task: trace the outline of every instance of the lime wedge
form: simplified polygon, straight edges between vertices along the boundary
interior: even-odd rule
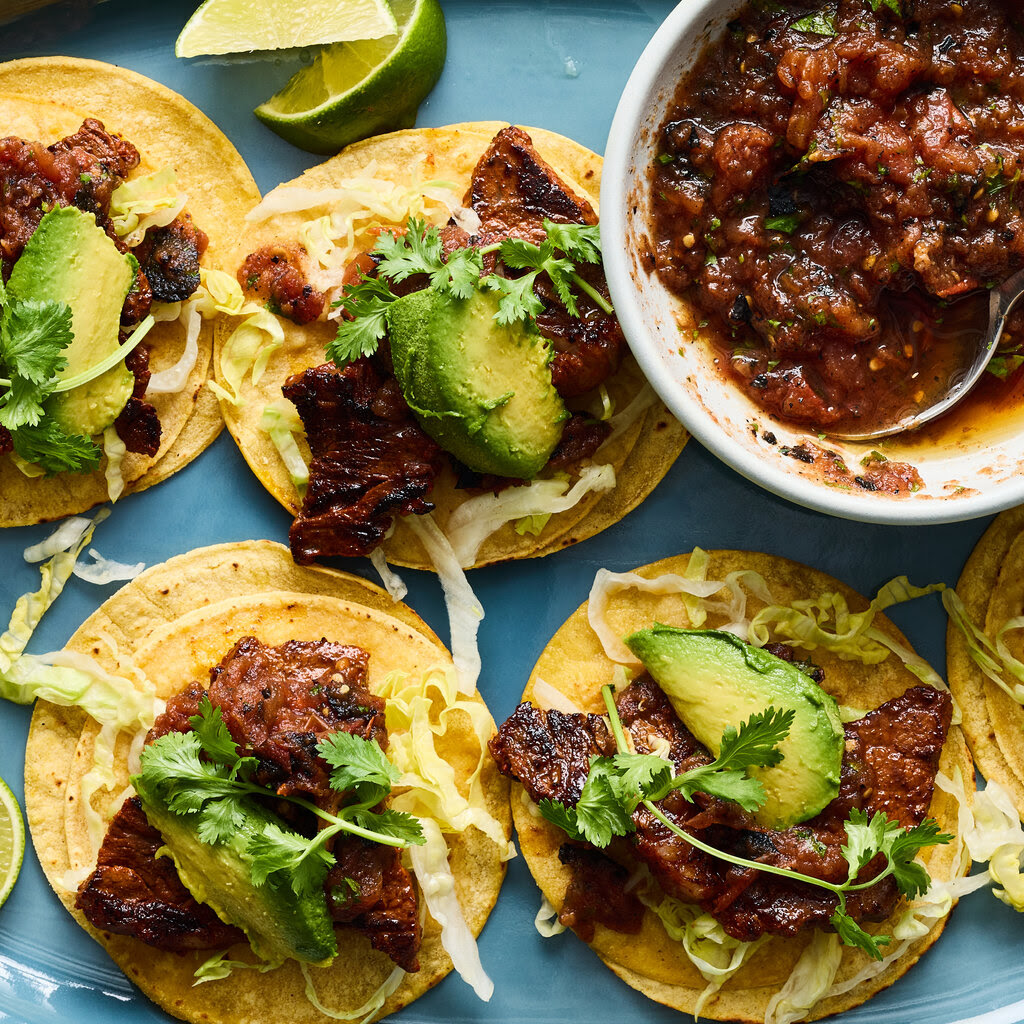
[[[282,90],[255,109],[256,116],[290,143],[312,152],[328,154],[362,138],[414,125],[419,105],[439,78],[446,56],[445,20],[438,0],[393,0],[392,6],[398,25],[398,35],[381,39],[341,43],[325,48],[312,65],[296,73]]]
[[[372,39],[397,33],[396,22],[386,0],[206,0],[189,20],[178,37],[175,48],[176,56],[183,57],[309,46],[346,40]]]
[[[19,805],[8,786],[0,778],[0,905],[2,905],[12,890],[21,868],[25,846],[25,832],[23,819]]]

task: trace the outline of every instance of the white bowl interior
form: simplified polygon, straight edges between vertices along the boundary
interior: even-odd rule
[[[954,427],[937,424],[922,431],[868,443],[836,442],[778,420],[752,402],[715,364],[719,356],[708,325],[640,265],[650,213],[650,194],[645,181],[656,151],[658,134],[679,81],[706,44],[741,6],[740,0],[683,0],[662,24],[637,63],[620,100],[610,132],[602,179],[601,210],[604,257],[611,295],[632,350],[660,397],[697,439],[731,467],[758,484],[801,505],[851,519],[904,524],[949,522],[977,517],[1024,503],[1024,400],[972,422],[956,421]],[[890,461],[911,463],[923,482],[918,492],[900,495],[865,489],[853,480],[869,453],[880,452]],[[825,456],[808,465],[801,453],[833,452],[850,472],[841,477],[824,469],[835,461]]]

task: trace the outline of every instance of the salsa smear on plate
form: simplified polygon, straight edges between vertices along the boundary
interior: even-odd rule
[[[835,433],[868,431],[924,403],[970,361],[986,323],[988,290],[1024,265],[1021,171],[1024,156],[1024,27],[1015,3],[1001,0],[844,0],[831,4],[759,0],[744,6],[681,82],[662,130],[652,174],[651,265],[670,289],[698,307],[725,344],[723,364],[757,404],[784,420]],[[1022,314],[1012,316],[991,369],[999,376],[1012,377],[1020,365]]]

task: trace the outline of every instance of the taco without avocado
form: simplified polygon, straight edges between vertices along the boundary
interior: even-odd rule
[[[183,97],[136,73],[96,61],[54,57],[17,60],[0,65],[0,180],[0,265],[2,269],[0,375],[0,527],[52,520],[161,481],[196,457],[218,434],[222,423],[216,401],[203,386],[209,376],[217,301],[209,274],[234,269],[242,216],[260,195],[243,159],[216,126]]]
[[[449,655],[416,614],[369,583],[331,570],[297,568],[280,544],[249,542],[201,549],[156,566],[126,585],[82,625],[55,663],[93,683],[71,707],[38,701],[26,750],[26,805],[32,837],[45,874],[65,906],[144,993],[179,1019],[208,1022],[321,1021],[338,1012],[374,1020],[409,1003],[455,967],[484,999],[491,989],[474,944],[499,892],[509,847],[508,785],[486,753],[494,723],[478,695],[458,693]]]
[[[942,595],[951,619],[947,633],[947,666],[951,690],[963,710],[963,729],[982,774],[1006,787],[1019,813],[1024,813],[1024,618],[1024,507],[1000,513],[983,535],[962,570],[955,592]]]
[[[215,363],[225,419],[247,461],[267,488],[296,517],[290,535],[293,554],[301,564],[331,555],[367,555],[381,547],[389,561],[418,568],[432,565],[415,521],[428,513],[450,542],[462,567],[550,553],[612,525],[644,499],[671,466],[687,436],[644,383],[610,306],[600,260],[597,215],[601,158],[553,133],[486,122],[402,131],[361,142],[268,195],[254,213],[238,278],[245,293],[281,316],[253,318],[219,346]]]
[[[764,1022],[815,1019],[857,1005],[901,976],[940,935],[957,890],[948,886],[969,867],[958,827],[960,802],[972,803],[973,769],[961,731],[951,724],[950,693],[922,682],[923,668],[895,627],[849,588],[820,572],[775,556],[733,551],[695,552],[621,574],[599,573],[590,598],[556,633],[535,666],[519,707],[490,744],[500,770],[514,779],[512,808],[523,854],[558,925],[573,928],[619,977],[654,1000],[704,1018]]]

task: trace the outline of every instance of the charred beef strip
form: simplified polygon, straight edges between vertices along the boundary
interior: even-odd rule
[[[119,437],[128,451],[153,456],[158,452],[162,429],[156,409],[143,399],[151,376],[148,348],[139,344],[125,359],[126,368],[136,377],[133,392],[114,425]]]
[[[692,804],[674,792],[658,805],[671,821],[721,850],[833,882],[845,880],[849,868],[840,850],[847,841],[843,823],[854,806],[870,815],[880,810],[906,827],[921,823],[930,804],[939,758],[951,717],[951,700],[945,692],[917,686],[845,727],[846,740],[839,796],[814,819],[784,830],[764,829],[736,805],[699,793]],[[624,853],[645,863],[666,894],[699,905],[714,916],[730,935],[748,942],[765,933],[792,935],[810,926],[827,927],[837,899],[820,889],[733,866],[703,853],[671,832],[640,805],[634,814],[635,834],[609,851],[618,860]],[[523,702],[490,743],[500,771],[521,782],[533,800],[554,799],[573,806],[578,801],[590,756],[609,753],[607,730],[600,716],[543,711]],[[666,697],[648,676],[640,678],[619,695],[617,708],[638,752],[650,752],[655,737],[670,741],[670,756],[679,774],[711,759],[678,718]],[[891,914],[899,895],[890,878],[864,891],[848,895],[847,909],[856,920],[881,920]],[[868,864],[861,877],[870,878],[880,865]]]
[[[641,930],[644,912],[644,906],[634,893],[626,890],[630,875],[626,869],[600,852],[588,846],[566,843],[559,849],[559,860],[573,871],[559,917],[560,924],[573,929],[586,943],[592,941],[597,923],[623,933],[636,934]]]
[[[293,641],[269,648],[253,637],[243,637],[211,672],[208,691],[195,681],[170,700],[147,737],[147,743],[170,732],[188,732],[205,693],[242,751],[259,761],[254,780],[275,790],[278,795],[301,794],[328,811],[336,811],[343,797],[329,786],[329,770],[316,753],[316,744],[331,732],[346,731],[387,746],[383,701],[367,689],[367,653],[360,648],[326,641]],[[421,932],[417,894],[411,877],[402,864],[400,850],[345,837],[336,841],[333,848],[337,862],[324,883],[329,907],[337,926],[359,931],[405,970],[416,971]],[[96,926],[134,936],[160,948],[207,948],[167,946],[159,929],[148,926],[146,917],[130,912],[134,893],[125,880],[128,870],[142,871],[143,848],[125,853],[117,817],[111,825],[97,871],[79,888],[79,906]],[[194,913],[187,903],[196,904],[170,867],[177,890],[165,884],[167,913]],[[162,843],[159,833],[148,826],[139,806],[139,817],[155,839],[150,858]],[[292,822],[293,827],[316,828],[311,822]],[[118,908],[119,902],[129,907],[122,921]],[[191,939],[204,942],[198,925]],[[160,859],[161,873],[171,861]],[[220,937],[208,946],[227,944]],[[208,907],[198,905],[202,912],[212,914]]]
[[[291,551],[297,564],[308,564],[325,555],[355,556],[367,554],[380,543],[396,515],[422,514],[434,508],[425,498],[443,467],[443,450],[418,427],[393,378],[383,377],[368,359],[359,359],[340,372],[332,363],[313,368],[289,378],[282,391],[295,404],[304,423],[311,450],[310,480],[303,505],[290,530]]]
[[[165,840],[149,823],[136,796],[125,802],[112,820],[99,852],[96,870],[80,887],[74,904],[94,926],[108,932],[133,936],[163,950],[181,952],[192,949],[224,948],[246,939],[241,930],[224,923],[208,905],[198,903],[180,880],[171,858],[155,856]]]
[[[148,230],[142,241],[133,251],[148,282],[154,300],[162,302],[184,301],[192,295],[200,284],[200,259],[210,243],[207,235],[195,226],[190,214],[184,213],[167,226]]]
[[[296,245],[275,244],[248,255],[236,274],[242,290],[269,304],[271,308],[300,325],[317,320],[325,310],[326,296],[306,280],[306,251]]]

